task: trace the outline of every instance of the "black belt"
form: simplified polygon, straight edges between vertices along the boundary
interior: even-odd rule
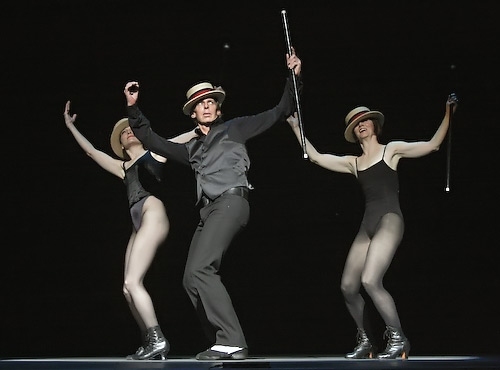
[[[204,206],[206,206],[220,197],[224,196],[225,195],[237,195],[242,197],[248,200],[249,192],[249,191],[248,187],[242,186],[238,186],[240,187],[234,187],[227,190],[213,200],[204,195],[203,194],[201,200]]]

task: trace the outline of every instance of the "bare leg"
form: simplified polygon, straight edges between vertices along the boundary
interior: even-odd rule
[[[143,280],[155,256],[157,249],[166,238],[169,230],[169,223],[163,203],[155,197],[149,197],[144,204],[143,209],[143,214],[141,226],[133,239],[126,265],[124,287],[125,297],[130,296],[131,308],[133,315],[138,314],[140,318],[139,323],[140,327],[150,328],[159,325],[150,295],[145,288],[143,284]]]
[[[141,318],[133,303],[132,297],[129,292],[126,288],[124,283],[123,288],[123,293],[128,304],[130,310],[134,318],[138,325],[141,332],[142,337],[146,332],[146,326],[144,322]],[[128,242],[126,251],[125,256],[124,277],[124,281],[126,281],[126,277],[129,269],[128,266],[129,266],[130,256],[136,235],[135,229],[134,228]]]

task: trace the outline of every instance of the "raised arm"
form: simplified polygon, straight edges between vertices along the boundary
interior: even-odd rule
[[[121,166],[123,161],[115,159],[109,155],[95,148],[79,131],[74,124],[77,116],[76,114],[70,115],[70,101],[67,101],[65,106],[64,113],[63,113],[66,125],[79,145],[85,152],[90,157],[100,166],[107,171],[123,179],[124,177],[124,172]]]
[[[402,141],[396,141],[389,143],[388,148],[393,154],[393,161],[397,162],[400,158],[415,158],[423,156],[439,150],[440,147],[446,136],[449,126],[451,115],[456,111],[458,100],[455,94],[449,95],[445,105],[445,114],[437,130],[431,139],[427,141],[408,142]]]
[[[137,81],[132,81],[125,84],[124,92],[127,103],[127,113],[130,126],[136,136],[144,145],[146,147],[153,152],[164,157],[189,166],[189,155],[186,146],[178,140],[173,140],[162,137],[152,130],[150,122],[139,109],[137,104],[139,93],[139,85]]]
[[[348,155],[340,156],[331,154],[319,153],[307,138],[305,136],[306,150],[309,161],[331,171],[343,173],[350,173],[355,175],[355,156]],[[298,120],[297,113],[293,113],[295,114],[287,118],[287,121],[290,125],[300,145],[301,143],[301,138]]]

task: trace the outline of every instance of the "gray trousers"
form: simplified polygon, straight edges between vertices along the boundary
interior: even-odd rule
[[[247,344],[238,318],[229,295],[221,280],[219,271],[224,254],[228,249],[234,237],[246,226],[249,219],[250,209],[248,201],[239,195],[226,194],[219,197],[214,201],[200,209],[200,220],[192,239],[189,250],[183,278],[183,285],[196,311],[205,334],[212,344],[237,346],[246,348]]]

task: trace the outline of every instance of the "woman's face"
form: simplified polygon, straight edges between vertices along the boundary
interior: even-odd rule
[[[372,135],[376,135],[374,122],[371,118],[367,118],[367,119],[360,121],[354,128],[354,133],[359,142],[362,138],[368,137]]]
[[[121,131],[120,136],[120,141],[123,147],[125,148],[132,142],[137,142],[139,141],[135,136],[132,130],[129,126],[127,126]]]

